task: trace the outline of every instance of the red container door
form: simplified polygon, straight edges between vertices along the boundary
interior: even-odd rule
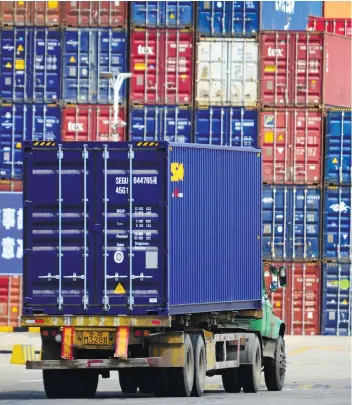
[[[320,264],[314,263],[275,263],[276,266],[285,265],[287,269],[287,287],[281,288],[276,293],[270,293],[270,297],[275,315],[281,318],[286,324],[286,334],[291,335],[319,335],[320,331],[320,324],[321,268]],[[265,284],[268,291],[271,279],[269,271],[269,265],[265,265]]]
[[[290,101],[295,106],[303,106],[305,107],[312,106],[316,107],[322,104],[322,89],[323,67],[323,36],[320,34],[305,32],[301,32],[297,33],[292,33],[294,45],[294,47],[292,47],[293,55],[290,66],[293,71],[293,75],[291,76],[293,91],[293,100]]]
[[[176,104],[189,105],[192,103],[193,55],[193,33],[173,29],[167,30],[151,29],[149,30],[137,30],[131,33],[131,51],[130,64],[133,75],[131,80],[130,101],[133,104]]]
[[[69,105],[64,107],[62,113],[62,135],[61,137],[63,141],[79,141],[83,142],[90,141],[121,141],[125,140],[126,127],[125,116],[125,109],[121,107],[119,111],[118,132],[117,137],[113,132],[111,126],[114,117],[113,106],[85,105]]]
[[[94,3],[96,7],[95,20],[96,25],[100,27],[120,27],[122,28],[127,26],[127,17],[128,1],[97,1],[92,3]]]
[[[260,99],[262,106],[270,106],[277,107],[288,106],[291,96],[290,80],[291,76],[290,58],[291,44],[291,37],[288,32],[276,31],[275,33],[269,32],[265,32],[260,36],[261,74]]]
[[[62,19],[61,21],[64,26],[80,27],[84,27],[95,26],[94,21],[95,5],[93,1],[65,1],[61,2],[61,11]]]
[[[22,180],[0,180],[0,193],[1,191],[18,192],[22,192],[23,190],[23,184]]]
[[[333,19],[321,17],[309,16],[308,19],[308,27],[310,30],[317,31],[335,33],[333,34],[352,37],[352,19],[350,18],[342,19],[344,18],[333,18]]]
[[[32,7],[32,1],[0,1],[0,25],[8,25],[12,26],[17,25],[17,26],[26,25],[31,25],[32,23],[31,13]]]
[[[58,26],[60,23],[60,5],[59,1],[36,1],[34,5],[32,13],[33,17],[33,24],[36,26]]]
[[[321,182],[321,153],[323,117],[321,112],[315,110],[305,109],[292,109],[272,110],[268,109],[260,113],[260,123],[259,144],[263,151],[263,181],[267,184],[292,184],[319,185]]]
[[[0,276],[0,326],[11,327],[16,327],[20,326],[20,315],[22,311],[22,276]]]

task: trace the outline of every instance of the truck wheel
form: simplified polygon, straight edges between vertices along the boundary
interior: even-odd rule
[[[285,343],[282,337],[280,335],[276,344],[275,354],[273,359],[266,359],[264,363],[264,374],[266,386],[269,391],[281,391],[284,385],[286,366]]]
[[[205,384],[206,370],[206,356],[205,347],[203,339],[201,335],[194,335],[192,338],[193,345],[194,361],[194,381],[191,395],[195,397],[199,397],[203,395],[204,391]]]
[[[153,390],[152,383],[153,383],[152,379],[150,375],[150,371],[148,370],[140,370],[138,373],[138,382],[139,392],[142,394],[149,394],[153,392]]]
[[[242,387],[241,385],[239,367],[235,368],[227,369],[223,371],[222,378],[223,386],[226,392],[231,393],[239,393]],[[227,360],[232,361],[237,359],[237,346],[228,346],[227,351]]]
[[[240,375],[241,381],[243,388],[244,393],[254,393],[258,392],[260,383],[262,363],[261,347],[259,340],[256,336],[254,342],[251,348],[250,359],[251,357],[251,364],[246,364],[240,367]]]
[[[134,370],[119,370],[119,379],[121,390],[123,394],[135,394],[137,391],[138,386],[138,382],[135,373],[131,372]]]
[[[194,382],[194,361],[193,348],[190,336],[187,334],[185,334],[184,342],[185,358],[185,362],[184,367],[180,368],[170,368],[168,374],[169,379],[170,383],[170,387],[172,395],[179,397],[189,397],[191,394]]]

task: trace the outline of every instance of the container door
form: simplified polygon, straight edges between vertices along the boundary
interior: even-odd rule
[[[257,112],[253,110],[249,110],[242,108],[233,108],[231,107],[228,109],[229,113],[229,123],[227,131],[228,136],[227,145],[239,147],[257,147],[257,134],[258,129],[257,118],[258,120]]]
[[[95,124],[96,128],[95,132],[97,141],[105,141],[103,142],[111,141],[115,142],[120,141],[124,141],[126,136],[126,127],[125,106],[119,106],[118,113],[118,118],[117,133],[112,130],[111,124],[114,119],[114,108],[110,105],[106,106],[98,105],[96,108],[97,111],[96,116],[96,120]]]
[[[2,100],[10,102],[23,102],[30,101],[31,95],[32,80],[30,72],[31,71],[30,67],[34,61],[30,61],[30,46],[32,35],[32,30],[25,28],[13,28],[15,29],[3,30],[1,33],[1,63],[0,86],[0,96]]]
[[[62,98],[67,103],[96,103],[96,79],[94,79],[94,68],[97,54],[96,41],[96,31],[81,29],[71,29],[64,31],[63,54],[63,81],[64,85],[62,91],[63,91]]]
[[[167,197],[166,180],[166,161],[164,152],[150,148],[129,150],[125,148],[111,147],[104,146],[97,152],[96,183],[98,187],[96,197],[97,227],[99,231],[96,254],[97,278],[96,283],[100,293],[97,304],[110,314],[162,314],[165,302],[166,270],[166,201]]]
[[[95,21],[97,26],[100,27],[108,26],[109,27],[118,27],[125,28],[128,22],[127,18],[128,2],[124,1],[95,1],[96,10],[95,13]]]
[[[27,180],[26,199],[24,209],[28,232],[24,235],[25,259],[25,268],[32,270],[26,273],[26,279],[24,296],[30,298],[23,301],[34,310],[41,311],[45,306],[45,311],[50,314],[60,313],[79,314],[88,309],[94,302],[95,293],[94,262],[95,256],[94,233],[95,227],[93,202],[96,194],[96,183],[94,177],[94,159],[89,157],[93,150],[83,150],[83,146],[79,149],[64,149],[60,152],[56,148],[34,149],[27,162],[29,175]],[[40,159],[35,156],[40,152]]]
[[[89,1],[66,1],[61,3],[62,11],[62,22],[64,26],[80,27],[78,26],[89,27],[94,26],[95,2]]]
[[[62,141],[80,141],[82,142],[95,140],[94,136],[95,132],[95,124],[96,106],[78,105],[74,106],[67,106],[62,109]]]
[[[16,26],[27,25],[31,24],[32,8],[33,4],[29,1],[0,1],[0,23],[2,27],[7,25],[12,26]]]
[[[32,13],[34,21],[34,26],[58,26],[60,23],[60,1],[37,1],[33,3],[34,9]]]
[[[289,254],[292,258],[292,260],[319,261],[320,247],[320,189],[311,189],[303,187],[294,187],[292,191],[291,202],[292,222],[290,234],[289,248],[290,250]]]
[[[196,111],[195,124],[195,142],[200,144],[221,145],[225,145],[226,141],[226,137],[225,133],[226,129],[226,119],[228,119],[228,109],[225,107],[203,107],[205,108],[200,108]]]
[[[226,3],[234,3],[232,2],[227,2],[205,1],[198,1],[198,10],[197,14],[198,18],[197,25],[199,34],[209,36],[220,36],[226,33],[225,29],[226,13]]]
[[[33,73],[33,99],[35,103],[58,103],[60,99],[61,62],[61,33],[57,30],[35,28],[33,31],[34,36],[33,45]]]
[[[286,187],[264,186],[262,204],[263,214],[263,257],[267,260],[286,260],[288,256],[287,248],[288,234],[288,227],[290,219],[288,203],[289,195],[289,191]]]

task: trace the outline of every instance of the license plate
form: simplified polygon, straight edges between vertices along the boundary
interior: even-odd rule
[[[109,332],[104,332],[88,331],[84,331],[83,334],[83,344],[86,345],[108,345],[109,343]]]

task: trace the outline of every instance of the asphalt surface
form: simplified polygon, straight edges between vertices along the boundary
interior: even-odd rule
[[[105,380],[100,380],[96,398],[88,400],[65,400],[65,405],[88,402],[92,404],[115,405],[118,400],[127,405],[176,404],[202,404],[206,405],[215,404],[228,405],[238,404],[241,400],[246,405],[264,405],[268,404],[293,405],[329,405],[351,405],[351,338],[345,337],[290,337],[286,339],[287,362],[286,384],[282,392],[268,392],[263,384],[259,394],[226,394],[221,385],[221,379],[217,377],[207,378],[207,390],[203,398],[155,398],[151,396],[125,396],[119,391],[118,372],[112,373],[112,378]],[[0,404],[8,404],[15,405],[24,404],[29,405],[40,402],[51,403],[62,403],[62,400],[49,400],[45,397],[40,370],[25,370],[24,366],[10,365],[10,354],[0,354]],[[16,343],[16,335],[12,340],[12,344]],[[4,341],[0,333],[0,342]]]

